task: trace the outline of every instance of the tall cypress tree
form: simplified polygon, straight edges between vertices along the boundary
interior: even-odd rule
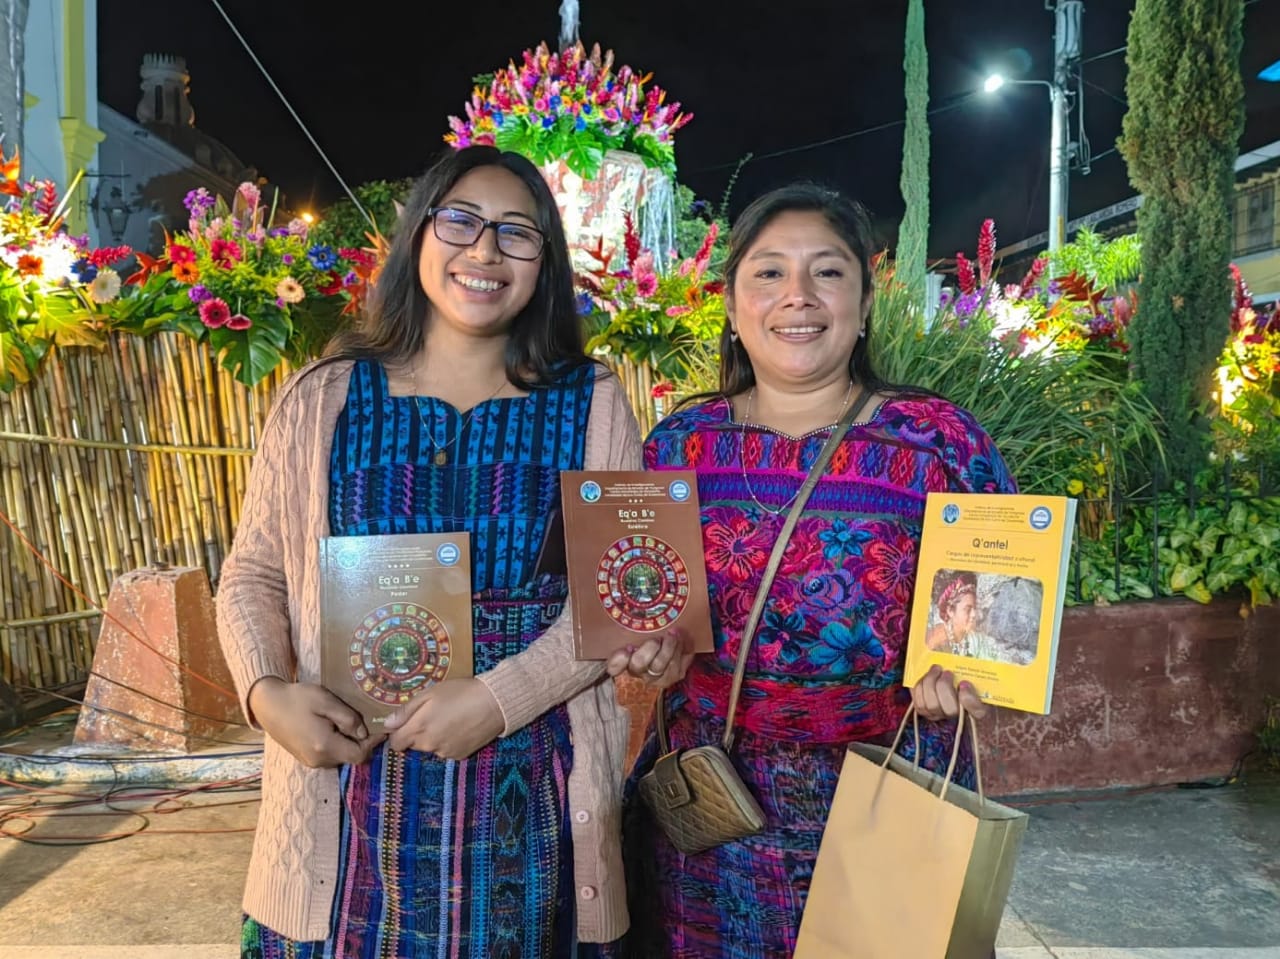
[[[928,66],[925,32],[923,0],[909,0],[906,25],[904,65],[905,75],[906,116],[900,186],[906,207],[900,229],[895,259],[895,275],[913,294],[918,302],[923,304],[926,288],[926,263],[929,220],[929,136],[927,116],[928,94]]]
[[[1166,421],[1170,467],[1175,477],[1189,478],[1203,462],[1210,434],[1204,408],[1211,395],[1216,360],[1229,333],[1230,295],[1231,211],[1238,140],[1244,125],[1243,86],[1240,70],[1243,0],[1136,0],[1128,37],[1127,111],[1119,147],[1126,160],[1131,183],[1145,197],[1137,218],[1142,239],[1141,306],[1131,329],[1133,371]]]

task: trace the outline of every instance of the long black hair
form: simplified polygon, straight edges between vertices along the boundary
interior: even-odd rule
[[[393,363],[407,361],[423,348],[429,303],[419,277],[419,260],[429,209],[437,205],[469,171],[488,166],[498,166],[519,177],[534,198],[536,226],[545,236],[535,290],[528,304],[514,320],[506,349],[505,363],[507,379],[522,390],[551,383],[569,367],[586,363],[583,326],[576,310],[569,253],[561,219],[555,200],[538,169],[526,157],[482,145],[446,152],[415,184],[398,221],[390,248],[372,292],[365,317],[359,325],[334,337],[325,353],[332,358],[370,357]]]
[[[819,212],[855,256],[861,269],[863,301],[872,294],[873,278],[872,262],[874,239],[869,216],[861,204],[834,190],[812,183],[797,183],[776,189],[757,198],[740,215],[733,225],[725,267],[726,289],[732,294],[738,270],[745,256],[763,230],[780,215],[790,212]],[[741,343],[733,339],[730,324],[726,319],[720,343],[720,389],[724,396],[738,395],[755,385],[756,379],[750,358]],[[850,378],[870,392],[911,390],[887,382],[875,372],[870,356],[874,307],[868,313],[863,327],[864,335],[857,339],[848,364]]]

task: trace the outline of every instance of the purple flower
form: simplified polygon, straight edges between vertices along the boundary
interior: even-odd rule
[[[289,231],[287,227],[276,227],[269,232],[269,236],[276,238],[289,235]]]
[[[215,206],[215,200],[204,187],[199,187],[188,192],[184,200],[184,204],[192,217],[200,217]]]
[[[963,294],[957,298],[955,306],[955,312],[958,317],[968,317],[973,315],[978,308],[982,300],[982,291],[976,290],[967,294]]]
[[[291,254],[283,254],[281,258],[282,264],[289,265],[293,264],[295,257]]]
[[[355,271],[349,271],[343,278],[342,282],[344,286],[349,287],[357,285],[359,282],[359,277]]]
[[[189,299],[194,303],[202,303],[212,298],[212,294],[207,287],[202,284],[198,284],[191,287],[188,292]]]

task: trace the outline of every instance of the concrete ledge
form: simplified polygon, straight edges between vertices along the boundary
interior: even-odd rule
[[[1280,695],[1280,607],[1272,605],[1251,610],[1238,600],[1220,599],[1204,606],[1184,599],[1126,603],[1108,607],[1074,607],[1064,613],[1052,710],[1048,717],[1001,710],[984,725],[984,768],[991,793],[1009,795],[1169,784],[1225,777],[1255,744],[1255,733],[1262,723],[1265,697]]]

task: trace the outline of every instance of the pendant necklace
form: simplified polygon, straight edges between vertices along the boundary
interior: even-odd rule
[[[437,445],[433,436],[433,430],[423,410],[422,403],[422,392],[418,382],[416,367],[412,374],[415,393],[414,400],[423,428],[423,432],[432,451],[432,461],[437,466],[446,466],[449,461],[449,451],[457,442],[478,408],[496,397],[506,383],[505,378],[489,396],[471,407],[452,438],[442,445]]]

